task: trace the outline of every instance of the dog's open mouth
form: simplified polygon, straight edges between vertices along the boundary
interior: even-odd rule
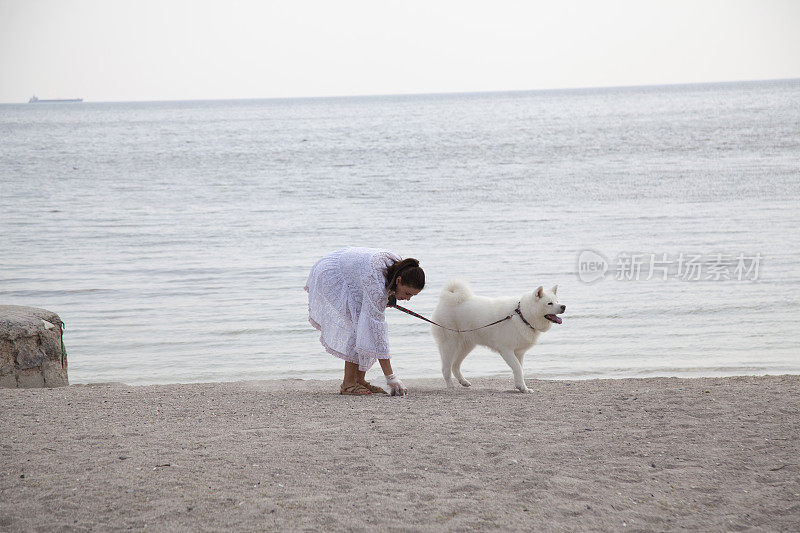
[[[546,317],[545,318],[550,321],[557,324],[562,324],[562,319],[558,316],[554,314],[548,314],[544,316]]]

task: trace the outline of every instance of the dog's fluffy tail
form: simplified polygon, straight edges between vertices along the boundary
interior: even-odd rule
[[[466,281],[459,279],[451,279],[443,288],[440,296],[440,300],[451,305],[456,305],[461,303],[473,295],[472,291]]]

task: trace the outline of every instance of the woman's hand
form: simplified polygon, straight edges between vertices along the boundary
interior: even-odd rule
[[[405,396],[407,393],[407,389],[399,378],[393,373],[386,376],[387,385],[391,388],[390,392],[392,396]]]

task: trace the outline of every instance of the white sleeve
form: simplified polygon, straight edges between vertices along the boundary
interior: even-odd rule
[[[385,311],[387,303],[387,296],[385,286],[385,269],[399,258],[393,254],[380,254],[373,257],[370,262],[369,270],[362,279],[363,299],[357,327],[356,350],[363,352],[379,359],[389,358],[388,328],[385,319]]]

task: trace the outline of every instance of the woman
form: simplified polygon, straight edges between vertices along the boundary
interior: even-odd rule
[[[398,300],[409,300],[424,288],[425,276],[416,258],[402,259],[392,251],[376,249],[351,247],[338,250],[320,259],[312,268],[305,287],[309,300],[309,322],[321,332],[320,341],[327,352],[345,361],[344,376],[340,391],[343,395],[366,395],[387,392],[381,388],[374,386],[365,380],[365,372],[378,360],[393,395],[406,395],[407,389],[393,372],[389,358],[388,329],[384,314],[387,305],[393,305]]]

